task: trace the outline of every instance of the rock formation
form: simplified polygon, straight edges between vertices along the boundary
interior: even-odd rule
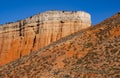
[[[32,53],[27,56],[21,58],[13,62],[3,66],[0,69],[0,78],[46,78],[119,78],[120,76],[120,30],[120,14],[117,14],[112,17],[95,26],[87,28],[69,36],[65,37],[50,45],[42,49]]]
[[[61,38],[71,34],[85,28],[87,28],[91,26],[91,19],[89,14],[84,12],[79,11],[75,12],[57,11],[49,11],[47,12],[38,14],[29,18],[13,23],[1,25],[0,28],[0,66],[14,60],[37,50],[46,46],[55,41],[60,39]]]

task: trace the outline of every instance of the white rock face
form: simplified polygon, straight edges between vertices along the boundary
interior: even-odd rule
[[[88,22],[91,23],[91,19],[90,21],[91,17],[90,14],[80,11],[75,12],[71,12],[59,11],[47,11],[49,12],[42,13],[34,16],[30,18],[26,19],[27,23],[31,23],[39,21],[42,22],[55,21],[64,21],[73,20],[77,20],[82,21],[88,23]]]

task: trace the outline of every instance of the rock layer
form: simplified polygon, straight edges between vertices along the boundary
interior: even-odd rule
[[[61,38],[71,34],[85,28],[90,27],[91,23],[91,19],[89,14],[84,12],[76,11],[78,12],[74,12],[56,11],[49,11],[47,12],[38,14],[34,16],[31,16],[31,17],[24,20],[19,21],[14,23],[6,24],[0,26],[0,66],[14,60],[37,50],[46,46],[55,41],[60,39]]]

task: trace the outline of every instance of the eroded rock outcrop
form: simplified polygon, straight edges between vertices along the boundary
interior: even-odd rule
[[[89,14],[84,12],[78,12],[80,11],[74,12],[56,11],[49,11],[47,12],[38,14],[34,16],[31,16],[31,17],[24,20],[9,24],[1,25],[0,28],[0,66],[14,60],[37,50],[46,46],[55,41],[60,39],[61,38],[71,34],[85,28],[90,27],[91,23],[91,19]]]
[[[0,68],[0,78],[46,78],[120,78],[120,14],[117,14],[97,25],[80,31],[66,37],[65,37],[38,51],[21,58]]]

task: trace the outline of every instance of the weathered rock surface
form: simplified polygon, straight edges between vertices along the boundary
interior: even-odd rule
[[[90,15],[88,13],[82,12],[74,12],[56,11],[47,11],[49,12],[42,13],[31,17],[24,20],[9,24],[1,25],[0,28],[0,66],[16,59],[21,57],[22,56],[29,54],[29,53],[37,50],[46,46],[55,41],[60,39],[61,38],[71,34],[85,28],[90,27],[91,23]]]
[[[56,42],[42,49],[32,53],[27,56],[23,57],[22,58],[15,61],[0,68],[0,78],[25,78],[120,78],[120,14],[116,14],[116,15],[93,27],[88,28],[80,31],[67,37],[63,38]]]

